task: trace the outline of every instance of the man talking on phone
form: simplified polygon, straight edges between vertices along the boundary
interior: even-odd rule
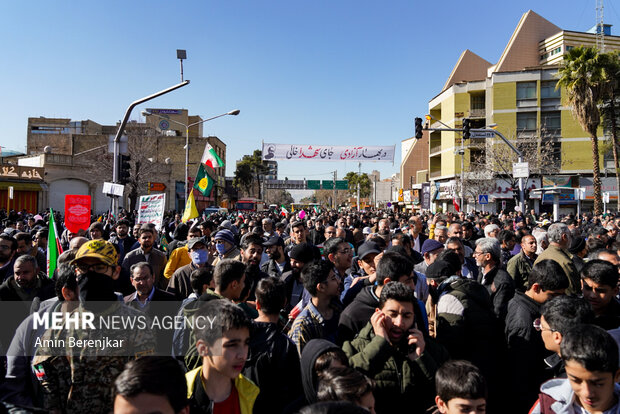
[[[434,377],[437,370],[442,363],[448,360],[449,356],[443,347],[414,327],[415,318],[414,311],[417,301],[411,288],[399,282],[390,282],[382,289],[378,307],[367,324],[355,339],[344,343],[343,349],[349,359],[351,367],[356,368],[375,381],[376,385],[374,392],[376,403],[375,407],[377,412],[397,412],[408,406],[412,413],[423,413],[433,405],[434,387]]]

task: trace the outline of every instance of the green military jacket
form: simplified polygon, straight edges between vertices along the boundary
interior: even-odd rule
[[[343,349],[349,359],[350,365],[374,380],[376,384],[374,392],[377,412],[399,412],[405,407],[410,407],[410,413],[424,412],[433,405],[435,393],[434,380],[435,374],[440,365],[449,359],[447,351],[430,337],[425,336],[425,350],[419,358],[413,361],[406,356],[406,347],[394,347],[385,339],[375,334],[370,321],[360,332],[356,338],[343,344]]]

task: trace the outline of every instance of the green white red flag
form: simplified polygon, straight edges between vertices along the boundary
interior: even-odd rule
[[[63,252],[60,243],[60,241],[55,223],[53,209],[50,208],[50,217],[48,231],[47,261],[47,274],[49,279],[53,278],[54,272],[57,266],[57,260],[59,255]]]
[[[225,165],[221,158],[217,154],[213,147],[208,143],[206,143],[204,151],[201,159],[201,163],[211,167],[211,168],[215,168],[222,167]]]

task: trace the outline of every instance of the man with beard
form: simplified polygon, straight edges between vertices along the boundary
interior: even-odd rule
[[[121,264],[126,254],[131,251],[131,247],[136,243],[136,239],[129,235],[129,221],[125,219],[120,219],[116,224],[116,234],[111,237],[109,241],[117,247],[119,254],[119,264]]]
[[[45,300],[55,296],[54,289],[54,282],[40,273],[36,258],[26,254],[19,257],[15,260],[13,277],[6,280],[0,286],[0,300],[5,301],[22,301],[30,303],[36,297]]]
[[[139,239],[140,247],[128,253],[122,263],[122,266],[129,276],[131,266],[137,263],[146,261],[151,264],[156,281],[156,286],[161,289],[166,289],[168,281],[163,275],[167,259],[165,254],[159,250],[154,248],[155,238],[155,233],[154,229],[147,225],[143,225],[140,230]],[[130,291],[124,294],[132,293],[133,289],[130,289]]]
[[[249,234],[243,241],[241,245],[241,257],[242,261],[246,266],[246,284],[249,291],[248,301],[254,302],[255,296],[254,292],[259,280],[269,277],[266,273],[260,270],[260,263],[263,251],[263,238],[254,234]]]
[[[6,234],[0,234],[0,280],[4,281],[13,276],[13,272],[14,258],[17,248],[17,241],[12,237]]]
[[[324,231],[322,219],[318,218],[319,219],[316,219],[314,228],[310,231],[310,240],[312,244],[317,245],[322,244],[325,240]]]
[[[281,277],[281,279],[285,284],[287,296],[287,302],[286,313],[288,314],[304,297],[304,287],[301,278],[301,270],[305,265],[313,260],[315,255],[313,246],[306,243],[302,243],[292,248],[289,254],[291,269],[289,272],[285,272]]]
[[[508,303],[515,293],[515,287],[514,282],[508,273],[500,268],[501,260],[501,249],[498,239],[488,237],[477,240],[474,255],[476,263],[481,269],[477,281],[486,287],[493,303],[494,311],[500,321],[504,321],[506,316]]]
[[[389,243],[390,239],[389,234],[390,236],[389,220],[387,219],[381,219],[378,223],[377,229],[377,233]]]
[[[282,274],[291,270],[290,262],[284,251],[284,242],[282,238],[276,235],[272,237],[263,244],[269,259],[261,266],[261,270],[270,276],[280,278]]]
[[[428,236],[422,233],[423,228],[422,219],[418,216],[413,216],[409,221],[409,235],[411,238],[412,244],[412,248],[418,252],[422,254],[422,248],[424,243]]]
[[[129,360],[154,353],[155,341],[151,330],[138,328],[130,330],[106,328],[98,329],[81,329],[73,325],[59,330],[50,328],[44,335],[43,339],[58,345],[54,347],[42,345],[38,348],[32,364],[43,391],[44,407],[48,412],[79,413],[100,413],[112,411],[113,383]],[[76,268],[80,306],[66,317],[75,320],[83,320],[85,314],[92,313],[96,322],[100,318],[117,318],[121,320],[137,319],[145,314],[125,305],[114,292],[113,280],[119,277],[121,268],[118,264],[118,255],[114,246],[106,240],[92,240],[81,246],[72,263]],[[114,344],[122,343],[122,346],[91,347],[85,344],[102,340]],[[82,341],[81,345],[71,346],[71,338]]]
[[[531,235],[524,235],[521,240],[521,251],[507,262],[507,270],[508,272],[515,282],[516,288],[518,291],[525,292],[529,286],[528,285],[528,278],[534,263],[537,259],[536,251],[537,249],[537,245],[536,238]]]
[[[549,246],[539,255],[534,264],[536,264],[543,260],[549,259],[557,262],[563,269],[569,281],[569,288],[566,293],[570,295],[579,294],[581,291],[580,275],[576,268],[572,259],[572,255],[568,250],[571,244],[571,235],[570,231],[566,225],[562,223],[554,223],[548,228],[547,235],[549,242]]]
[[[35,258],[37,262],[39,270],[45,272],[46,266],[46,256],[40,252],[36,246],[33,246],[31,233],[24,232],[20,232],[15,235],[15,239],[17,240],[17,256],[29,255]]]

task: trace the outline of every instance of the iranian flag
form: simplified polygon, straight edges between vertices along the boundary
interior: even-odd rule
[[[222,167],[225,165],[221,158],[217,154],[213,147],[208,143],[206,143],[204,151],[201,159],[201,163],[211,167],[211,168],[215,168]]]
[[[54,215],[53,209],[50,208],[50,216],[48,232],[47,260],[47,274],[50,279],[53,278],[54,272],[57,266],[57,262],[58,256],[62,253],[62,249],[58,235],[57,229],[55,224]]]
[[[281,209],[280,215],[285,216],[289,213],[287,209],[282,204]]]

